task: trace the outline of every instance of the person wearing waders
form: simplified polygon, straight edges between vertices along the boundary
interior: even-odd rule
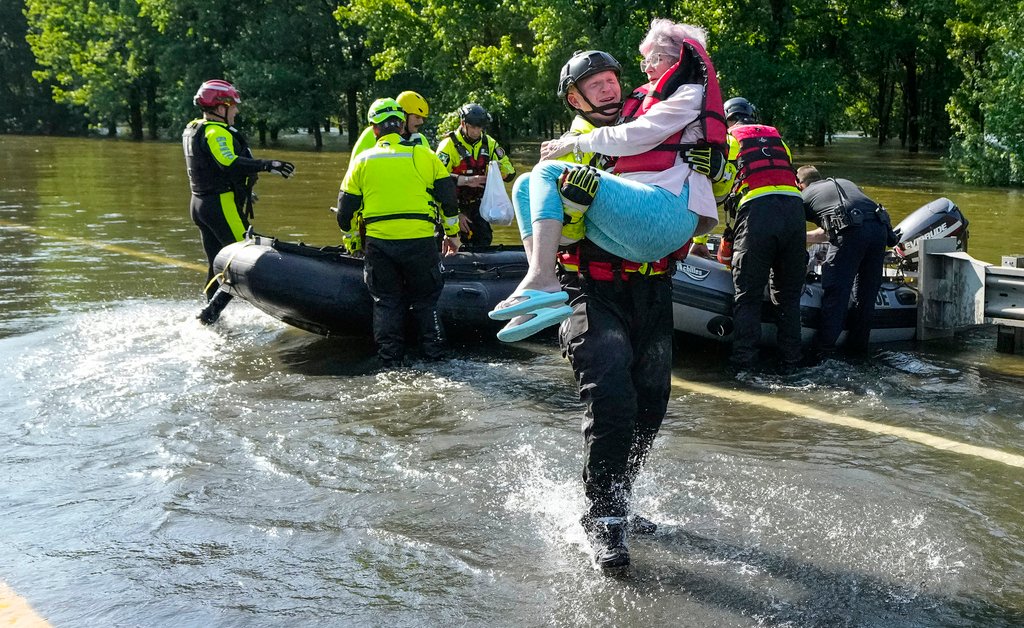
[[[233,126],[241,100],[238,90],[229,82],[217,79],[203,82],[192,100],[202,111],[203,117],[190,122],[183,132],[182,141],[191,192],[190,216],[200,231],[202,244],[208,260],[208,273],[204,291],[208,305],[196,316],[203,325],[214,324],[232,297],[225,285],[215,281],[214,260],[223,247],[242,240],[253,216],[253,189],[259,172],[274,172],[287,179],[294,173],[294,165],[287,161],[254,159],[244,135]]]
[[[572,56],[561,71],[558,94],[577,116],[568,134],[545,144],[541,154],[560,161],[543,161],[516,182],[513,193],[520,231],[530,259],[532,278],[551,271],[546,281],[525,282],[489,316],[510,322],[497,336],[504,341],[516,341],[560,321],[559,344],[571,364],[585,409],[583,424],[584,450],[583,484],[588,506],[580,520],[593,549],[595,564],[606,573],[621,573],[631,563],[627,534],[653,534],[657,525],[631,511],[631,489],[647,459],[666,413],[671,385],[673,320],[671,274],[692,233],[710,231],[718,221],[710,177],[687,163],[687,154],[701,153],[709,165],[715,150],[724,164],[725,122],[713,67],[704,50],[705,35],[700,28],[655,19],[640,48],[649,82],[622,100],[619,62],[603,51],[582,51]],[[612,155],[618,156],[611,172],[603,171]]]

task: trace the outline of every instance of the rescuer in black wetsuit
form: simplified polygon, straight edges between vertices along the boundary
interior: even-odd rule
[[[275,172],[288,179],[294,171],[294,165],[287,161],[254,159],[244,135],[233,126],[241,101],[238,91],[232,84],[222,80],[209,80],[200,85],[193,102],[203,110],[203,117],[190,122],[183,132],[182,139],[191,192],[190,213],[193,221],[199,228],[203,245],[208,261],[208,273],[205,293],[208,303],[197,317],[205,326],[214,323],[232,297],[226,288],[215,286],[213,266],[217,254],[224,246],[242,240],[253,214],[252,190],[259,172]]]

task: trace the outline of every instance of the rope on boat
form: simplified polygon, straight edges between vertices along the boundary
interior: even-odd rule
[[[204,288],[204,293],[209,290],[214,283],[224,279],[226,273],[230,267],[231,263],[241,250],[255,243],[253,239],[245,239],[243,245],[236,250],[226,262],[221,272],[215,275]]]

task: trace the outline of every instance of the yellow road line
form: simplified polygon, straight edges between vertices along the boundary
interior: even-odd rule
[[[51,624],[37,614],[25,600],[19,596],[8,586],[0,581],[0,625],[21,628],[50,628]]]
[[[686,381],[673,375],[673,385],[693,393],[709,395],[747,405],[757,406],[785,414],[822,423],[860,430],[875,434],[890,435],[940,450],[976,457],[1001,463],[1013,467],[1024,468],[1024,456],[1010,453],[995,449],[968,444],[914,430],[831,413],[814,407],[782,399],[776,396],[767,396],[746,391],[723,388],[705,383]]]
[[[0,220],[0,226],[28,231],[42,236],[61,240],[85,245],[158,263],[170,265],[206,273],[207,267],[199,264],[137,250],[131,248],[94,241],[89,239],[64,234],[57,231]]]

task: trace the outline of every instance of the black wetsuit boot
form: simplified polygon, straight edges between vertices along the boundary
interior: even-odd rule
[[[223,310],[233,297],[226,286],[221,285],[213,295],[206,306],[200,312],[196,318],[204,325],[210,325],[216,322],[219,318]]]

